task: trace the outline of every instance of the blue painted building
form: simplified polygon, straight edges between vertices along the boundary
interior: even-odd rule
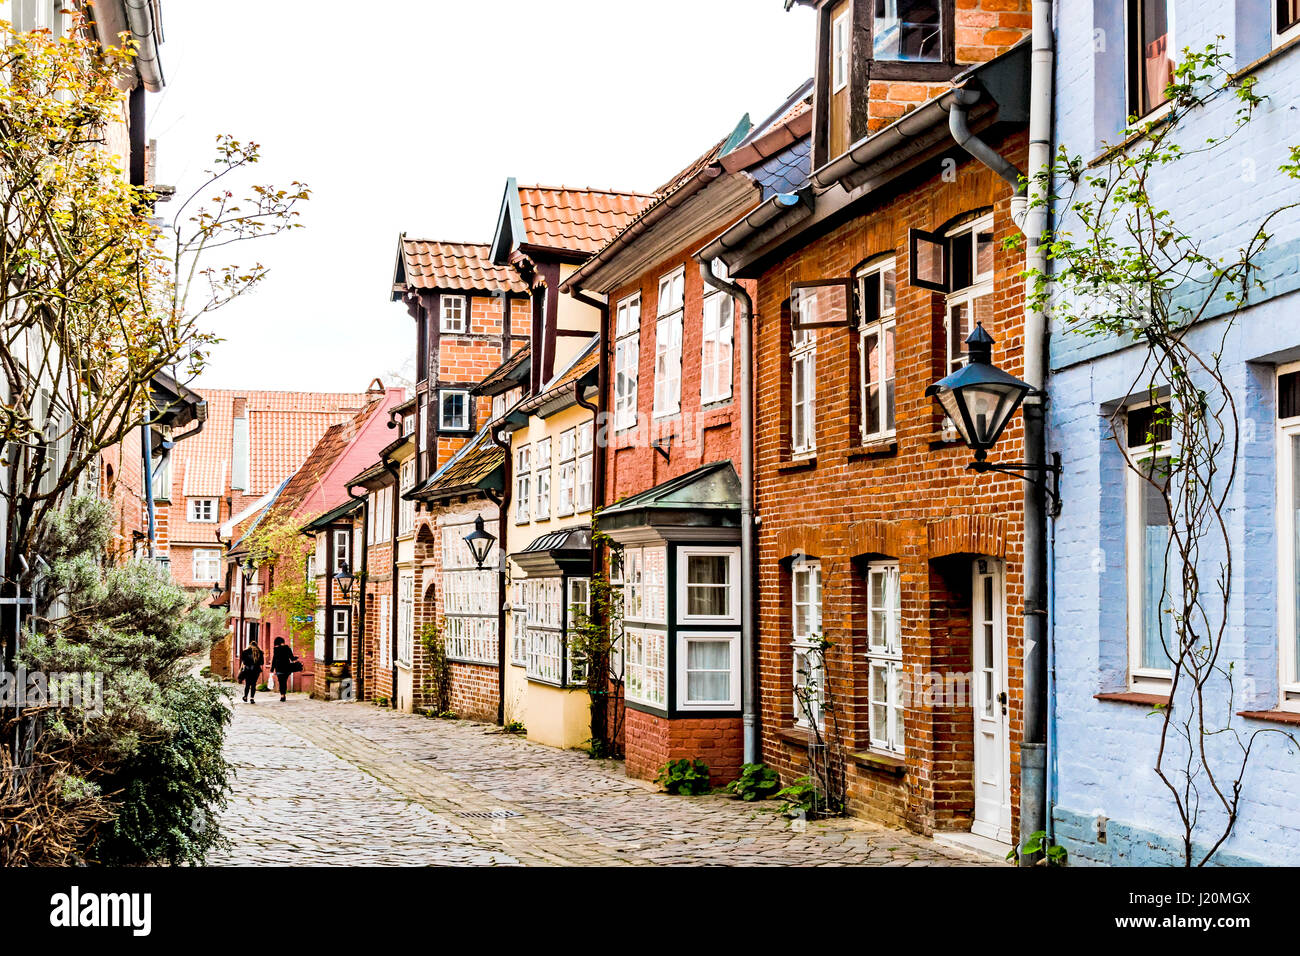
[[[1169,695],[1158,643],[1150,645],[1150,556],[1165,529],[1126,465],[1125,454],[1141,451],[1144,347],[1074,334],[1051,321],[1048,449],[1062,454],[1064,509],[1055,523],[1052,562],[1053,693],[1049,775],[1055,839],[1069,850],[1071,864],[1180,865],[1182,828],[1171,796],[1154,772],[1162,718],[1152,715],[1153,702]],[[1230,255],[1247,242],[1267,211],[1300,199],[1300,185],[1277,170],[1300,139],[1300,25],[1290,20],[1297,5],[1261,0],[1057,0],[1055,145],[1088,161],[1104,162],[1109,145],[1122,142],[1126,113],[1158,111],[1163,82],[1180,50],[1220,42],[1267,98],[1256,116],[1226,147],[1180,162],[1149,188],[1154,199],[1211,253]],[[1232,724],[1246,737],[1255,730],[1300,731],[1300,674],[1297,649],[1297,504],[1300,500],[1300,374],[1300,242],[1300,214],[1289,212],[1271,224],[1272,239],[1258,261],[1266,291],[1254,293],[1227,335],[1221,365],[1241,416],[1239,468],[1227,514],[1234,572],[1223,657],[1233,668]],[[1300,750],[1279,733],[1268,733],[1254,743],[1236,829],[1214,860],[1220,864],[1300,864]],[[1178,138],[1191,146],[1230,129],[1237,104],[1224,97],[1187,117]],[[1193,335],[1203,350],[1215,349],[1224,332],[1223,308],[1213,309]],[[1232,777],[1237,744],[1225,733],[1208,741],[1212,760]],[[1226,684],[1219,683],[1207,695],[1210,726],[1223,726],[1230,714]],[[1212,841],[1221,830],[1224,816],[1203,786],[1201,834]],[[1201,574],[1214,572],[1223,554],[1205,554]],[[1127,430],[1113,440],[1112,418]]]

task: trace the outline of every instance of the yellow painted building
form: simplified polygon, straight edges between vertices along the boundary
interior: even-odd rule
[[[512,483],[507,543],[510,610],[507,623],[508,661],[505,706],[506,719],[523,723],[529,739],[557,747],[582,747],[591,737],[589,700],[582,661],[572,653],[571,639],[579,619],[589,611],[591,558],[591,510],[594,490],[595,404],[599,351],[597,338],[560,340],[579,349],[565,360],[561,371],[535,395],[523,401],[506,417],[506,428],[511,431]]]

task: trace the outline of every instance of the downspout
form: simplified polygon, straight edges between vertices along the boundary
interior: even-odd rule
[[[360,623],[357,629],[358,641],[357,672],[355,676],[355,692],[357,700],[364,700],[366,616],[369,579],[368,570],[369,523],[370,511],[369,493],[358,496],[352,493],[352,489],[356,485],[349,485],[345,490],[351,499],[362,503],[362,537],[360,582],[361,586],[358,601],[359,608],[358,613]],[[396,512],[397,499],[394,495],[394,512]],[[395,551],[395,539],[393,545]]]
[[[391,592],[390,636],[390,706],[395,710],[398,705],[398,684],[399,670],[397,665],[398,643],[399,594],[399,576],[397,568],[397,543],[396,538],[398,501],[395,493],[393,513],[394,512],[390,582]],[[386,458],[380,461],[385,470],[393,479],[395,489],[400,489],[400,469]],[[416,455],[420,454],[417,447]]]
[[[144,469],[144,481],[146,496],[148,540],[148,556],[151,561],[155,558],[155,542],[156,534],[155,501],[153,487],[152,442],[152,425],[147,422],[141,425],[142,450]]]
[[[744,763],[761,763],[760,726],[757,705],[761,693],[757,663],[759,651],[757,626],[754,496],[754,461],[752,356],[752,328],[753,302],[747,291],[737,283],[722,279],[713,272],[713,259],[698,262],[704,284],[731,295],[736,302],[737,358],[740,368],[741,507],[740,511],[742,607],[741,623],[742,659],[742,710]]]
[[[499,559],[498,582],[498,688],[499,694],[497,720],[499,725],[504,726],[504,700],[506,692],[507,656],[505,637],[505,629],[507,594],[506,586],[508,513],[512,498],[513,484],[513,452],[510,442],[501,442],[494,422],[490,428],[489,435],[494,444],[504,451],[503,476],[503,491],[493,499],[498,506],[498,539]]]
[[[593,405],[583,397],[581,389],[575,381],[574,392],[575,401],[582,407],[592,412],[593,480],[591,511],[593,521],[605,505],[606,450],[601,431],[602,411],[608,409],[608,361],[610,357],[608,349],[609,337],[606,332],[609,319],[609,300],[600,300],[579,289],[570,289],[569,293],[572,298],[597,310],[600,315],[597,373],[597,402]],[[609,726],[609,694],[606,693],[603,713],[592,713],[592,739],[606,739]],[[593,541],[591,560],[591,576],[594,581],[603,574],[606,556],[605,550]],[[593,625],[600,627],[604,622],[600,609],[593,603],[590,616]],[[610,686],[607,678],[604,687]]]
[[[1008,182],[1015,190],[1011,205],[1012,219],[1025,235],[1026,271],[1024,330],[1024,379],[1034,390],[1024,399],[1025,463],[1045,477],[1046,319],[1034,275],[1046,271],[1046,257],[1041,241],[1048,225],[1043,180],[1050,170],[1054,53],[1050,0],[1033,0],[1028,166],[1028,181],[1013,165],[968,129],[967,112],[980,95],[974,90],[958,89],[949,116],[951,133],[957,144]],[[1032,833],[1046,830],[1049,818],[1046,769],[1048,676],[1048,596],[1046,507],[1043,482],[1025,482],[1023,497],[1024,518],[1023,735],[1020,744],[1020,794],[1019,841],[1022,848]],[[1039,856],[1019,853],[1020,865],[1033,865]],[[1039,205],[1030,210],[1029,184]]]

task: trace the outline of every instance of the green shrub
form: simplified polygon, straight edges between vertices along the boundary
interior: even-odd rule
[[[162,691],[172,731],[165,739],[145,742],[104,787],[107,791],[118,791],[119,815],[104,831],[93,851],[99,863],[116,866],[157,863],[201,865],[210,851],[226,843],[213,815],[215,810],[225,806],[231,768],[222,754],[222,742],[230,714],[221,687],[192,678],[183,678]]]
[[[797,779],[789,786],[777,792],[775,796],[785,801],[781,810],[788,815],[794,816],[802,814],[810,818],[816,816],[819,806],[819,792],[816,784],[811,777],[805,776]]]
[[[743,765],[740,777],[723,787],[726,792],[745,801],[765,800],[774,794],[780,787],[779,777],[775,771],[761,763],[748,763]]]
[[[684,758],[666,763],[660,768],[656,781],[667,793],[682,795],[698,795],[710,792],[709,767],[700,759],[691,760]]]
[[[506,733],[520,735],[526,734],[526,727],[520,720],[510,720],[505,723],[503,729]]]

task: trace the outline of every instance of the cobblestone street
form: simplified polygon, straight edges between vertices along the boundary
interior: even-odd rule
[[[228,851],[212,856],[210,864],[371,865],[872,865],[892,866],[985,865],[995,861],[938,845],[923,837],[853,819],[795,825],[774,811],[777,803],[747,804],[717,796],[688,798],[657,793],[654,785],[626,778],[619,763],[591,761],[583,753],[559,751],[500,733],[494,726],[462,721],[431,720],[355,703],[318,702],[296,695],[284,704],[268,693],[254,707],[236,702],[227,748],[238,775],[223,821],[227,834],[247,834]]]

